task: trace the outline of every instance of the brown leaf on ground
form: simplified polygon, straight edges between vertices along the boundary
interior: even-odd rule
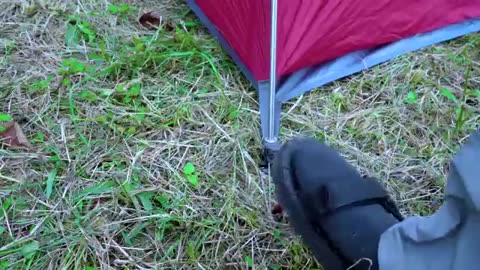
[[[170,22],[165,22],[164,25],[164,29],[171,32],[172,31],[174,31],[176,27],[175,24],[176,23]]]
[[[157,12],[152,11],[150,12],[144,13],[140,18],[139,20],[140,24],[146,28],[151,30],[155,30],[159,27],[162,20],[161,15]]]
[[[280,204],[276,204],[273,208],[271,212],[273,215],[282,214],[283,214],[283,208]]]
[[[17,123],[13,121],[9,121],[3,126],[6,130],[4,132],[0,132],[0,142],[11,146],[14,147],[24,146],[29,147],[31,146],[28,140],[25,136],[21,128]]]

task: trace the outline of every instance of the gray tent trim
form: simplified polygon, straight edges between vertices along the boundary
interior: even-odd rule
[[[323,64],[313,67],[306,68],[279,79],[276,86],[275,121],[275,135],[279,136],[281,113],[281,104],[298,96],[336,80],[340,79],[387,61],[404,54],[441,42],[453,39],[475,32],[480,31],[480,18],[463,22],[438,29],[434,31],[413,36],[381,47],[376,49],[357,51]],[[259,103],[261,119],[262,135],[264,138],[268,137],[268,131],[269,123],[268,116],[270,111],[269,96],[269,91],[270,85],[269,81],[257,81],[253,75],[215,26],[208,18],[199,7],[194,0],[186,0],[189,6],[199,19],[207,28],[242,71],[246,77],[257,90],[259,94]]]
[[[191,9],[199,19],[200,21],[217,40],[224,50],[229,54],[233,61],[234,61],[244,74],[245,76],[250,82],[258,91],[258,82],[250,71],[242,61],[235,51],[224,38],[215,26],[208,18],[196,3],[195,0],[185,0]]]

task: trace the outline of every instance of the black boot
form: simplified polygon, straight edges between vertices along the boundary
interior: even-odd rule
[[[312,250],[317,260],[321,263],[325,270],[344,270],[357,263],[352,269],[378,269],[377,254],[378,245],[381,234],[391,226],[402,220],[402,216],[395,205],[381,185],[376,180],[369,178],[364,178],[338,154],[326,146],[312,139],[296,139],[284,145],[274,161],[272,174],[276,187],[279,202],[287,211],[291,224],[295,230]]]

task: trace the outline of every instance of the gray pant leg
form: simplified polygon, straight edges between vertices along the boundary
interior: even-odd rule
[[[480,251],[480,132],[477,132],[470,137],[469,141],[454,158],[451,164],[446,189],[445,202],[435,214],[425,217],[413,216],[388,229],[381,237],[378,255],[380,270],[460,270],[479,269]]]

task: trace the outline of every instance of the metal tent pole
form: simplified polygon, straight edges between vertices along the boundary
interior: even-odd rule
[[[271,0],[271,35],[270,58],[270,78],[269,101],[268,129],[268,136],[264,139],[268,143],[275,143],[278,139],[275,133],[275,121],[276,99],[276,63],[277,39],[277,16],[278,4],[277,0]]]
[[[270,84],[268,102],[268,131],[267,135],[264,139],[263,152],[264,161],[264,165],[268,168],[275,158],[276,153],[280,150],[281,144],[277,137],[276,130],[276,104],[277,106],[276,97],[276,84],[277,80],[276,75],[277,31],[277,20],[278,0],[271,0],[271,35],[270,58]]]

